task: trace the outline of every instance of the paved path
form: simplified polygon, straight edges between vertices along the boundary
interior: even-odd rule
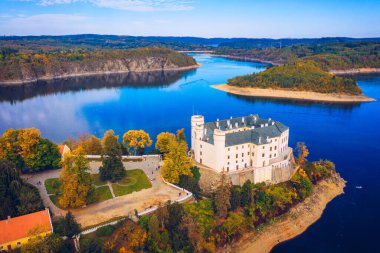
[[[116,197],[113,190],[112,185],[113,184],[109,181],[107,181],[107,184],[109,188],[113,198],[115,198]]]
[[[156,169],[160,163],[159,157],[147,157],[147,159],[139,162],[124,162],[125,170],[138,169],[142,169],[151,180],[152,187],[148,189],[144,189],[140,191],[101,202],[89,205],[87,207],[74,209],[71,210],[83,228],[95,225],[109,220],[116,217],[126,216],[130,214],[134,215],[134,210],[142,211],[149,207],[163,203],[169,200],[173,201],[184,196],[184,192],[169,186],[164,183],[161,178],[160,171]],[[44,181],[49,178],[58,178],[61,170],[53,170],[29,175],[23,175],[23,178],[37,187],[39,191],[45,206],[50,208],[50,209],[55,216],[54,218],[65,215],[67,211],[60,209],[53,204],[50,199],[44,186]],[[101,162],[91,162],[90,165],[92,173],[97,173]],[[41,181],[41,185],[37,183]]]

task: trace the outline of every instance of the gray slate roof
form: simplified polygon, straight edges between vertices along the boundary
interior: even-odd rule
[[[223,131],[231,130],[230,126],[234,129],[244,127],[250,128],[250,130],[243,131],[232,133],[226,133],[226,140],[225,147],[238,145],[246,143],[253,143],[257,145],[263,144],[267,143],[266,139],[269,138],[279,137],[283,132],[289,129],[289,128],[280,122],[269,119],[262,119],[257,114],[243,117],[235,118],[227,120],[222,120],[214,122],[205,123],[204,126],[206,133],[204,136],[203,140],[213,145],[214,141],[213,136],[214,129],[219,129]]]

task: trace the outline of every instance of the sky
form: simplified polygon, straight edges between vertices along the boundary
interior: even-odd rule
[[[59,35],[92,33],[99,34],[131,35],[138,36],[182,36],[217,37],[278,38],[343,37],[380,37],[380,0],[0,0],[0,35]]]

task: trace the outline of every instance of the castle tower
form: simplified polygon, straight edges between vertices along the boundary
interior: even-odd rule
[[[215,168],[220,172],[222,172],[224,168],[225,162],[225,138],[226,140],[225,132],[221,130],[217,129],[214,129],[214,138],[215,158]]]
[[[195,142],[201,138],[203,138],[204,130],[204,116],[200,115],[193,115],[191,118],[191,149],[195,152],[194,148],[196,147]]]

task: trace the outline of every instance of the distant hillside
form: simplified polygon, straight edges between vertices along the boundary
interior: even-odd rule
[[[344,93],[356,95],[363,93],[357,85],[355,81],[351,79],[332,75],[322,70],[318,65],[311,61],[298,61],[296,62],[270,68],[260,73],[236,77],[228,80],[228,84],[234,86],[279,89],[285,89],[299,91],[310,91],[324,93]]]
[[[279,64],[284,64],[289,62],[293,62],[299,59],[312,60],[316,62],[319,66],[325,70],[360,68],[380,68],[380,42],[343,42],[345,43],[322,44],[293,45],[280,48],[279,47],[275,47],[260,49],[250,49],[227,47],[219,47],[214,53],[249,59],[253,59],[265,61],[270,61]]]
[[[197,63],[193,58],[171,50],[153,47],[155,48],[148,48],[124,50],[90,51],[91,52],[81,51],[67,51],[60,53],[16,53],[0,51],[0,83],[15,83],[35,81],[41,79],[49,79],[70,76],[75,76],[97,74],[128,72],[177,70],[195,68]]]

